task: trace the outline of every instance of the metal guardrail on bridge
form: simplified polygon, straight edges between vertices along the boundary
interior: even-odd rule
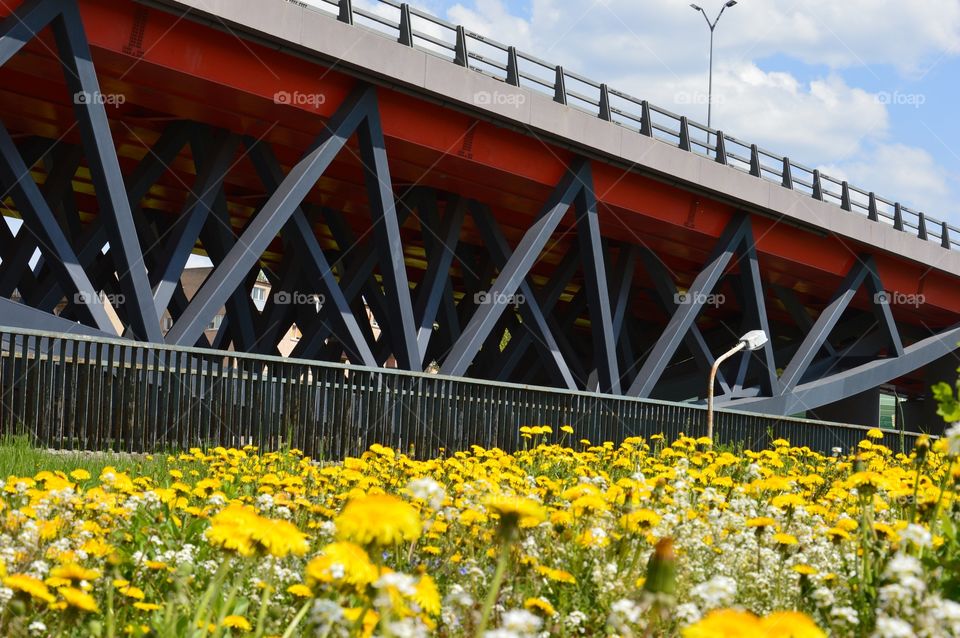
[[[0,434],[28,433],[38,445],[62,449],[105,450],[144,452],[216,445],[235,446],[250,444],[271,448],[286,443],[316,457],[341,458],[380,443],[424,456],[469,448],[472,444],[513,450],[521,444],[518,430],[521,425],[550,424],[558,435],[561,424],[574,427],[573,446],[583,437],[595,443],[663,433],[669,441],[684,433],[699,437],[705,430],[705,409],[701,406],[401,371],[193,348],[188,348],[0,327]],[[849,450],[865,437],[865,427],[721,410],[716,415],[717,441],[761,449],[780,436],[825,453],[837,446]],[[894,449],[911,448],[914,434],[885,430],[883,443]]]
[[[911,233],[924,240],[937,242],[947,249],[960,246],[960,228],[917,211],[777,154],[688,119],[682,116],[553,64],[396,0],[367,0],[374,10],[353,6],[352,0],[312,0],[315,4],[292,0],[300,6],[330,14],[342,22],[371,29],[403,44],[429,52],[513,86],[532,88],[552,96],[556,102],[595,114],[599,117],[760,178],[779,183],[786,188],[806,193],[815,199],[835,204],[845,210],[863,215],[869,221],[888,224],[897,230]]]

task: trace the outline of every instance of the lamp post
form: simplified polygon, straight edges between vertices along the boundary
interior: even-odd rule
[[[713,39],[714,31],[721,16],[726,8],[732,7],[737,4],[737,0],[728,0],[721,8],[715,19],[711,22],[703,8],[696,4],[690,4],[690,7],[702,14],[710,30],[710,47],[709,64],[708,87],[708,113],[707,124],[708,130],[711,126],[712,104],[712,71],[713,49]]]
[[[714,389],[716,374],[720,364],[736,354],[744,350],[754,351],[764,346],[768,340],[766,333],[762,330],[754,330],[743,335],[735,346],[716,359],[710,371],[707,396],[707,431],[706,436],[712,440],[713,436],[713,411]]]

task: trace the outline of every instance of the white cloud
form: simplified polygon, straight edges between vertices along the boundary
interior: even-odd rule
[[[850,182],[887,196],[914,202],[940,216],[958,213],[951,190],[960,193],[956,178],[939,169],[929,152],[891,138],[889,97],[897,87],[874,93],[851,84],[840,75],[847,70],[870,73],[874,65],[890,65],[909,77],[920,78],[941,60],[960,53],[960,3],[955,0],[896,1],[892,0],[807,0],[791,3],[780,0],[743,0],[725,13],[716,32],[713,125],[727,133],[809,165],[825,164],[850,176]],[[708,28],[685,0],[644,1],[628,0],[532,0],[529,19],[520,18],[503,0],[462,0],[447,11],[447,18],[549,61],[705,123]],[[701,2],[713,18],[721,5],[720,0]],[[765,69],[781,57],[795,61],[779,69]],[[809,79],[801,80],[792,72],[800,63]]]
[[[870,64],[890,64],[905,69],[921,70],[946,52],[960,52],[960,4],[953,0],[929,0],[910,2],[891,0],[807,0],[787,3],[782,0],[741,0],[739,5],[726,11],[716,32],[717,53],[729,57],[753,60],[776,54],[786,55],[810,64],[822,64],[837,68]],[[707,29],[702,18],[693,11],[686,0],[666,0],[659,2],[638,2],[634,0],[594,0],[588,3],[571,0],[532,0],[532,42],[553,52],[591,58],[602,57],[619,66],[663,63],[678,73],[701,64],[707,53]],[[449,14],[483,20],[488,7],[475,4],[469,9],[457,4]],[[702,3],[712,20],[722,3],[718,0]]]
[[[927,151],[902,144],[880,144],[852,161],[826,165],[821,168],[833,177],[858,184],[873,184],[883,188],[883,193],[891,196],[899,194],[902,204],[927,213],[936,218],[943,219],[945,214],[956,209],[948,183],[950,177]]]
[[[869,140],[882,138],[888,133],[889,121],[887,109],[870,93],[848,85],[838,76],[830,76],[805,84],[788,74],[780,72],[765,72],[752,63],[734,66],[727,65],[716,70],[714,76],[713,126],[737,137],[803,162],[824,158],[839,160],[856,155]],[[649,87],[644,96],[654,103],[702,122],[706,121],[706,93],[702,76],[698,75],[666,76],[629,78],[630,84]]]

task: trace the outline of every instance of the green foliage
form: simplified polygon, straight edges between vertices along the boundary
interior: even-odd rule
[[[952,387],[943,381],[933,386],[932,390],[935,399],[939,405],[937,413],[944,418],[945,421],[949,423],[960,421],[960,402],[958,399],[960,392],[955,394]],[[960,380],[958,380],[958,389],[960,389]]]

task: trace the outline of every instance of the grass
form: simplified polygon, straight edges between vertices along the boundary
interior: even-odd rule
[[[168,463],[166,454],[148,455],[107,452],[91,452],[55,451],[42,449],[35,446],[27,435],[9,436],[0,437],[0,478],[11,476],[32,476],[42,470],[69,472],[76,469],[84,469],[96,477],[106,467],[111,466],[138,476],[147,476],[158,478],[167,475]]]

